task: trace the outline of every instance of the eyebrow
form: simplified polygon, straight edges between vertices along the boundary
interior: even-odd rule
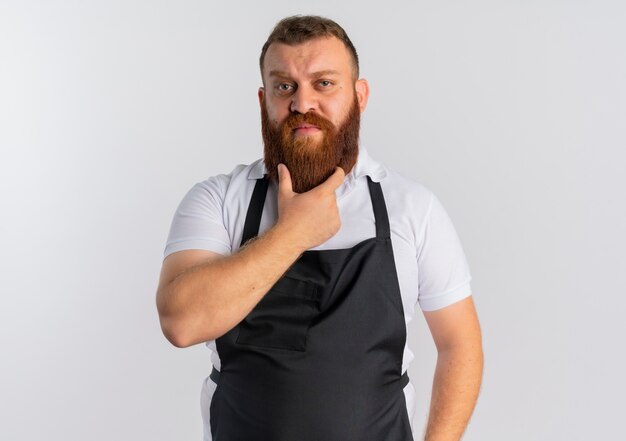
[[[339,71],[335,70],[323,70],[321,71],[315,72],[309,75],[312,77],[319,77],[331,75],[339,75],[340,73]],[[269,76],[272,77],[286,78],[290,78],[289,74],[285,72],[276,70],[272,70],[269,72]]]

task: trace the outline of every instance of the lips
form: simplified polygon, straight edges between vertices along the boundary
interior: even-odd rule
[[[303,123],[295,126],[293,130],[306,129],[319,129],[319,127],[315,125],[311,124]]]

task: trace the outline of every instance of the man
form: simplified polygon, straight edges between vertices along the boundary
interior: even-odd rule
[[[237,166],[230,174],[215,176],[193,187],[178,207],[169,235],[156,302],[164,334],[174,346],[185,347],[205,341],[212,352],[213,371],[204,384],[201,403],[206,440],[305,441],[406,441],[418,439],[410,427],[416,399],[406,371],[413,355],[406,345],[406,327],[419,303],[439,351],[425,440],[459,440],[476,402],[482,371],[482,352],[479,326],[471,298],[469,269],[452,223],[436,197],[428,189],[389,170],[371,158],[358,143],[360,116],[367,104],[370,86],[360,78],[357,53],[343,29],[333,21],[319,17],[289,17],[278,23],[262,49],[260,63],[263,86],[259,89],[265,157],[248,166]]]

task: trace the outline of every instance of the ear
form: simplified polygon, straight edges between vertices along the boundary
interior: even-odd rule
[[[264,89],[263,87],[259,87],[258,92],[258,97],[260,106],[262,106],[263,105]]]
[[[359,104],[360,112],[364,112],[365,108],[366,108],[369,96],[369,86],[367,80],[362,78],[363,79],[358,79],[355,83],[355,90],[357,99]]]

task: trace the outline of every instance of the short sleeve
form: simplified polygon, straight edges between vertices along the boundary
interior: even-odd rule
[[[430,311],[440,309],[471,295],[470,281],[471,277],[468,263],[461,245],[459,237],[449,216],[436,196],[432,195],[423,233],[418,248],[417,262],[418,266],[418,301],[423,311]]]
[[[227,255],[231,253],[231,244],[228,232],[223,220],[223,207],[225,191],[230,181],[230,175],[218,175],[210,178],[193,186],[185,196],[179,205],[174,215],[164,253],[164,258],[173,253],[179,251],[193,249],[205,250]]]

